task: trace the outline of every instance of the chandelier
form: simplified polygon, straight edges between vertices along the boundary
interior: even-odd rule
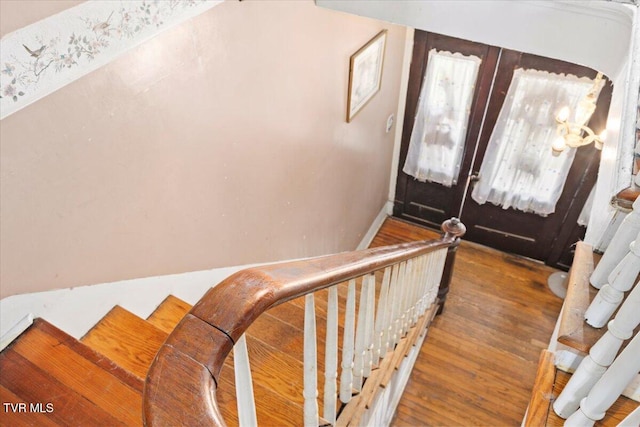
[[[585,97],[579,102],[575,112],[575,121],[570,123],[569,119],[571,112],[568,106],[562,107],[555,119],[558,125],[556,132],[558,136],[556,140],[552,143],[552,153],[557,156],[568,147],[572,148],[576,148],[587,145],[593,142],[596,148],[601,150],[606,136],[606,130],[604,130],[598,135],[586,125],[591,117],[596,108],[596,103],[600,89],[603,83],[603,77],[602,73],[598,73],[591,88]]]

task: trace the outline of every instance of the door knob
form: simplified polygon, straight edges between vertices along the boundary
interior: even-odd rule
[[[469,177],[470,184],[471,183],[476,182],[480,180],[481,177],[479,173],[472,173]]]

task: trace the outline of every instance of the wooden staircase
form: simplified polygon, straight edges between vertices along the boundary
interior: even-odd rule
[[[16,405],[3,413],[2,425],[129,425],[140,426],[142,421],[142,395],[144,380],[157,351],[173,328],[192,307],[174,296],[168,296],[146,320],[117,305],[79,341],[41,319],[37,319],[32,326],[0,354],[0,390],[2,402],[9,402]],[[257,416],[261,425],[295,425],[302,417],[301,384],[283,382],[282,370],[296,371],[287,378],[301,378],[302,363],[295,353],[301,353],[300,334],[292,333],[291,328],[297,328],[302,321],[303,311],[298,301],[292,301],[261,317],[260,321],[253,325],[248,335],[251,360],[254,371]],[[217,393],[226,421],[231,425],[239,423],[235,407],[233,359],[229,357],[221,374],[221,387]],[[291,417],[287,420],[278,419],[273,408]],[[272,345],[283,345],[277,352]]]
[[[36,319],[32,326],[0,354],[0,399],[14,405],[4,412],[1,424],[14,426],[43,425],[125,425],[140,426],[142,418],[142,396],[144,380],[157,351],[168,335],[192,307],[174,296],[168,296],[146,320],[135,315],[119,306],[115,307],[79,341],[42,319]],[[273,309],[254,323],[247,334],[253,373],[257,417],[260,425],[298,425],[303,416],[301,384],[290,379],[302,377],[302,328],[304,313],[303,301],[297,299]],[[338,425],[358,425],[358,408],[369,404],[376,388],[388,381],[388,376],[409,350],[413,339],[424,330],[435,314],[435,306],[408,338],[401,341],[404,353],[386,361],[362,392],[344,412]],[[228,358],[221,373],[218,399],[226,422],[230,425],[238,425],[234,393],[235,388],[233,358]],[[320,319],[326,312],[326,306],[319,297],[318,314]],[[319,339],[320,352],[325,344]]]
[[[168,296],[146,320],[139,317],[119,306],[115,307],[79,341],[42,319],[36,319],[32,326],[0,354],[0,399],[14,405],[5,410],[0,424],[13,426],[32,425],[125,425],[140,426],[142,421],[142,394],[145,377],[156,353],[168,335],[192,307],[174,296]],[[251,327],[247,335],[253,374],[256,409],[259,425],[298,425],[303,416],[302,377],[302,332],[304,316],[304,300],[297,299],[277,307],[260,317]],[[435,307],[400,345],[404,349],[393,359],[388,359],[343,413],[337,425],[358,425],[359,408],[369,405],[376,388],[384,385],[418,334],[423,333],[435,314]],[[226,422],[230,425],[238,425],[233,360],[230,356],[221,372],[218,400]],[[318,319],[326,315],[326,306],[321,295],[318,299]],[[319,337],[324,336],[323,321],[318,321]],[[319,352],[324,352],[324,340],[318,339]],[[319,390],[324,386],[320,377]],[[341,338],[343,325],[339,325]]]
[[[78,341],[44,319],[36,319],[32,325],[0,353],[0,398],[4,405],[0,420],[1,426],[44,425],[129,425],[140,426],[143,420],[143,397],[145,382],[158,351],[178,324],[192,309],[191,305],[170,294],[145,320],[117,304]],[[305,296],[274,306],[256,319],[245,333],[250,361],[258,425],[300,425],[304,417],[303,375],[305,314]],[[335,425],[359,425],[364,409],[369,409],[378,390],[386,387],[395,390],[397,383],[389,383],[391,377],[422,342],[440,304],[432,304],[400,341],[393,352],[389,352],[347,405],[339,403],[339,414]],[[217,381],[216,398],[221,414],[228,425],[239,425],[233,351],[225,360]],[[328,311],[328,288],[315,292],[318,354],[324,354]],[[342,350],[345,317],[339,316],[337,328],[338,353]],[[337,284],[338,301],[342,304],[346,303],[349,283]],[[317,390],[323,390],[325,378],[318,374]],[[318,358],[318,372],[324,372],[324,359]],[[382,282],[382,272],[375,272],[376,283]],[[322,414],[323,402],[319,398],[318,405]],[[327,424],[320,418],[320,425]]]
[[[601,256],[592,252],[592,247],[580,241],[577,246],[573,265],[569,275],[567,293],[561,317],[559,321],[559,328],[557,340],[559,344],[580,354],[587,354],[591,348],[608,329],[597,329],[590,326],[584,321],[584,314],[597,292],[589,283],[589,278]],[[565,387],[572,375],[567,368],[559,369],[554,362],[554,353],[543,349],[541,354],[532,395],[524,425],[528,427],[546,426],[551,427],[564,425],[565,420],[556,415],[552,407],[553,403]],[[621,395],[614,404],[607,412],[605,417],[594,425],[600,427],[618,426],[632,411],[638,407],[638,402]]]
[[[170,295],[145,320],[116,305],[107,315],[78,341],[40,318],[24,333],[0,354],[0,400],[12,406],[5,408],[0,419],[0,425],[141,425],[143,384],[149,367],[157,351],[168,335],[191,308],[190,304]],[[247,332],[258,421],[259,425],[300,425],[303,417],[302,375],[304,312],[304,298],[274,307],[257,319]],[[527,425],[561,425],[562,421],[550,409],[550,404],[563,388],[570,375],[555,368],[552,359],[547,356],[539,366],[540,385],[533,394],[540,402],[529,415],[538,413],[540,422]],[[408,339],[398,345],[404,350],[394,358],[386,359],[376,375],[366,382],[362,392],[341,413],[336,425],[358,425],[357,408],[370,405],[373,388],[384,386],[387,372],[394,370],[402,355],[412,347]],[[226,422],[230,425],[238,425],[233,358],[228,356],[218,382],[217,398]],[[323,354],[327,307],[326,290],[317,293],[316,306],[318,333],[318,353]],[[636,402],[622,397],[607,418],[597,425],[614,426],[637,406]],[[435,312],[435,306],[422,320],[422,325],[410,333],[422,337]],[[459,411],[474,411],[464,399],[449,404],[459,405]],[[385,240],[384,229],[377,238],[380,246],[398,242]],[[342,343],[344,325],[340,317],[338,342]],[[346,300],[346,290],[339,287],[339,300]],[[449,367],[446,363],[441,369],[444,382]],[[318,390],[322,390],[324,378],[319,374]],[[325,362],[319,357],[318,367],[321,372]],[[273,408],[282,408],[276,411],[287,415],[280,419]],[[415,235],[406,240],[418,240],[425,237]],[[457,363],[454,350],[450,363]],[[417,404],[424,405],[424,393]],[[429,378],[421,378],[419,382],[430,382]]]

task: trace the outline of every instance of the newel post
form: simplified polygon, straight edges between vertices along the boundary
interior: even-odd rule
[[[466,228],[462,222],[457,218],[454,217],[442,223],[441,228],[444,233],[444,238],[453,240],[452,244],[448,249],[444,268],[439,287],[437,296],[440,304],[437,314],[441,314],[443,311],[446,298],[450,288],[450,284],[454,269],[455,258],[458,247],[460,243],[460,238],[466,233]]]

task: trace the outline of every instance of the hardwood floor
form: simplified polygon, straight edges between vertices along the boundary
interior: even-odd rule
[[[538,360],[541,350],[547,347],[563,301],[551,293],[546,286],[547,276],[556,270],[534,261],[463,241],[458,251],[451,287],[443,314],[434,320],[411,377],[397,410],[393,426],[519,426],[524,416],[534,382]],[[394,219],[388,219],[372,243],[372,247],[412,240],[433,238],[436,234],[432,231]]]

